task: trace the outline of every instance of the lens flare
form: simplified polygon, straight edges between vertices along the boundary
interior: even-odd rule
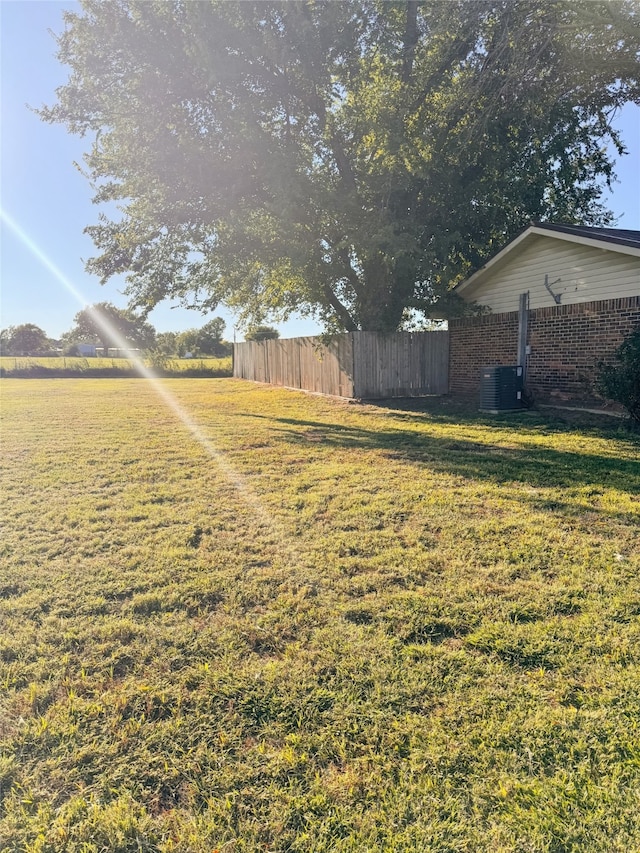
[[[0,217],[5,224],[54,277],[78,302],[84,308],[90,308],[97,325],[116,342],[119,349],[124,351],[140,376],[147,380],[155,393],[166,407],[174,414],[191,436],[201,447],[251,510],[255,518],[263,528],[270,530],[277,540],[281,554],[291,563],[296,557],[295,550],[290,539],[282,527],[265,508],[259,498],[241,474],[227,461],[222,453],[175,397],[153,372],[131,348],[111,322],[98,310],[89,304],[82,294],[62,271],[51,260],[6,211],[0,208]]]

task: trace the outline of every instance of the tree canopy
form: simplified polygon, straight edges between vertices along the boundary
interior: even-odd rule
[[[83,12],[66,12],[58,56],[72,70],[54,105],[40,111],[44,120],[64,123],[71,132],[90,135],[84,167],[98,202],[116,202],[122,216],[87,227],[99,252],[87,265],[104,280],[124,272],[131,304],[145,312],[166,297],[210,311],[223,302],[249,323],[284,318],[294,310],[316,315],[328,328],[394,330],[411,310],[439,316],[455,307],[448,296],[451,285],[480,265],[532,219],[603,225],[612,219],[600,200],[614,170],[605,148],[610,140],[621,154],[624,148],[611,123],[617,109],[628,100],[638,101],[639,10],[636,3],[591,0],[431,0],[332,2],[258,2],[159,0],[82,0]]]
[[[121,348],[125,343],[128,347],[147,349],[153,345],[156,333],[152,325],[147,322],[144,317],[130,310],[120,309],[107,301],[83,308],[75,315],[73,328],[62,337],[67,344],[84,342],[91,343],[98,343],[106,350],[110,348]]]
[[[230,354],[230,345],[223,340],[223,335],[225,328],[225,321],[220,317],[215,317],[199,329],[190,329],[180,333],[176,337],[176,351],[181,357],[188,353],[194,356],[215,356],[219,357]]]
[[[248,341],[258,341],[256,342],[267,340],[278,339],[280,335],[279,331],[274,327],[266,325],[254,325],[248,329],[245,335],[245,340]]]
[[[0,332],[0,354],[5,355],[29,356],[42,354],[52,349],[52,343],[43,330],[35,324],[28,323],[15,326],[10,326]]]

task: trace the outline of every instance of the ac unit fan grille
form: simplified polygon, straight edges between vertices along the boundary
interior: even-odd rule
[[[482,368],[481,373],[480,396],[480,408],[484,411],[495,412],[519,410],[523,408],[522,394],[523,390],[523,371],[521,366],[491,366]]]

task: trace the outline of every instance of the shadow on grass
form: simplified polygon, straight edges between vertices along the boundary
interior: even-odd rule
[[[542,411],[534,407],[516,412],[507,412],[497,415],[480,411],[478,403],[466,397],[432,397],[386,399],[375,401],[367,401],[366,405],[381,410],[385,416],[406,422],[412,420],[423,423],[425,419],[437,422],[483,426],[494,428],[506,424],[513,427],[519,433],[534,432],[538,434],[542,431],[553,433],[579,430],[585,434],[610,435],[624,431],[632,435],[629,422],[618,414],[614,417],[604,411],[600,413],[578,409],[555,409],[551,406]]]
[[[382,450],[391,459],[399,459],[476,480],[485,480],[497,483],[518,482],[535,488],[556,487],[589,487],[593,490],[613,488],[640,495],[640,444],[638,459],[621,459],[614,456],[552,449],[533,443],[524,447],[512,447],[461,438],[436,436],[415,429],[415,416],[407,416],[413,428],[405,429],[399,424],[390,429],[365,428],[292,418],[280,418],[253,414],[249,417],[263,418],[281,426],[275,429],[290,442],[333,446],[337,448],[357,448]],[[523,436],[567,431],[567,427],[556,431],[540,416],[540,425],[518,423],[513,417],[510,422],[485,419],[480,416],[461,420],[441,414],[434,419],[464,426],[482,426],[498,429],[503,433],[506,425],[521,441]],[[418,421],[425,426],[424,416]],[[629,440],[634,448],[638,442]]]

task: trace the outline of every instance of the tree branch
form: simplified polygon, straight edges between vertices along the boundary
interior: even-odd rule
[[[323,286],[323,291],[328,303],[333,309],[346,331],[357,331],[358,327],[345,307],[336,296],[329,284],[325,283]]]
[[[336,251],[336,256],[340,262],[344,270],[346,277],[350,284],[356,296],[360,296],[362,292],[362,284],[351,263],[348,252],[346,248],[343,248]]]
[[[429,77],[422,90],[409,106],[407,113],[407,118],[416,113],[423,105],[429,95],[437,84],[441,82],[446,72],[451,69],[454,62],[464,59],[471,47],[471,45],[468,40],[458,39],[454,43],[437,69]]]
[[[403,45],[403,56],[401,80],[405,85],[410,82],[413,70],[413,66],[415,55],[415,51],[418,40],[417,15],[417,9],[418,5],[417,0],[407,0],[406,9],[406,24]]]
[[[357,189],[355,174],[350,163],[341,141],[337,133],[330,123],[330,119],[327,114],[327,109],[323,99],[315,92],[310,95],[306,95],[298,89],[295,93],[305,105],[315,113],[320,122],[322,133],[328,129],[328,141],[336,163],[339,174],[346,189],[355,193]]]

